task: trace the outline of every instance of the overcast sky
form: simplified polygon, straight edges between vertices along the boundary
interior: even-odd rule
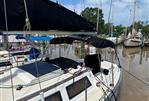
[[[84,8],[89,7],[97,7],[102,8],[104,16],[104,19],[107,23],[108,19],[110,6],[110,0],[50,0],[53,1],[58,1],[59,3],[60,4],[69,9],[73,11],[75,10],[76,13],[80,14],[80,13]],[[113,0],[113,18],[112,22],[116,25],[122,24],[123,25],[130,25],[132,22],[133,12],[134,0]],[[149,0],[135,0],[137,1],[136,8],[135,21],[142,20],[140,21],[145,21],[145,22],[149,20]]]

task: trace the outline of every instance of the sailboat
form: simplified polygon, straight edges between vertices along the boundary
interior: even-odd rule
[[[120,66],[114,63],[106,61],[101,61],[100,54],[95,54],[93,55],[87,55],[83,62],[78,62],[73,60],[66,57],[60,57],[52,59],[48,57],[43,58],[39,60],[35,58],[34,61],[30,61],[23,65],[15,67],[13,65],[7,66],[10,68],[0,72],[0,96],[1,100],[6,101],[11,101],[9,100],[18,101],[83,101],[81,100],[95,101],[115,100],[119,90],[122,75]],[[67,26],[69,31],[81,31],[79,30],[93,31],[94,29],[90,23],[86,22],[86,20],[64,8],[63,7],[48,0],[26,0],[28,5],[27,7],[28,9],[28,16],[31,20],[31,23],[33,30],[45,30],[50,29],[67,30]],[[103,48],[110,47],[115,49],[115,45],[111,41],[99,38],[95,36],[78,34],[79,35],[75,35],[63,37],[56,37],[49,41],[50,44],[60,44],[64,43],[71,44],[76,40],[78,40],[90,44],[95,47],[99,48]],[[6,27],[6,34],[9,34],[8,29],[13,30],[21,30],[24,24],[24,21],[19,22],[19,20],[23,18],[18,16],[14,19],[10,19],[16,14],[8,12],[7,14],[10,21]],[[6,9],[9,11],[16,9],[20,11],[17,6],[18,4],[24,4],[22,0],[16,0],[16,2],[11,0],[7,0],[7,4],[13,3],[8,7],[15,9]],[[53,9],[56,8],[56,10],[61,16],[55,15],[56,12],[54,12],[54,16],[48,13],[45,15],[41,15],[46,11],[50,11],[47,9]],[[50,24],[49,17],[53,16],[57,20],[50,20],[55,22]],[[32,58],[36,57],[35,49],[33,51]],[[0,27],[1,29],[5,29],[3,21]],[[38,12],[43,13],[39,16],[36,16]],[[69,22],[70,18],[74,18],[70,24]],[[28,25],[29,31],[27,32],[25,29],[25,33],[31,32]],[[77,26],[73,25],[73,21],[75,22]],[[69,17],[65,18],[68,13]],[[60,20],[63,16],[65,19]],[[14,3],[16,6],[12,7]],[[10,23],[14,21],[17,23]],[[63,21],[68,21],[68,25],[66,22]],[[53,26],[49,25],[53,23]],[[41,10],[44,8],[46,10]],[[37,4],[39,5],[37,8]],[[4,13],[0,13],[2,15]],[[60,22],[57,24],[55,23]],[[31,7],[31,9],[28,8]],[[23,10],[24,13],[24,7]],[[29,24],[29,22],[26,23]]]
[[[93,101],[103,100],[103,101],[107,99],[109,100],[116,99],[119,90],[122,74],[121,75],[121,70],[118,65],[115,64],[107,61],[101,61],[100,56],[100,54],[94,54],[90,55],[87,55],[83,63],[80,63],[66,57],[61,57],[50,59],[48,57],[43,60],[38,61],[23,65],[16,68],[12,68],[12,75],[13,85],[10,84],[11,78],[7,77],[10,75],[10,71],[8,70],[1,74],[1,88],[0,88],[2,92],[0,94],[2,99],[6,101],[12,99],[11,93],[12,94],[11,90],[13,89],[13,100],[22,101],[26,100],[35,101],[39,100],[48,101],[48,100],[52,101],[56,99],[58,100],[56,101],[69,101],[71,100],[76,101],[76,100],[80,101],[84,100]],[[89,35],[71,35],[73,36],[61,37],[53,38],[50,42],[50,44],[60,44],[64,43],[71,44],[74,40],[78,40],[89,43],[95,47],[98,48],[104,48],[108,47],[115,48],[115,46],[113,42],[93,36]],[[9,96],[7,98],[3,97],[5,96]],[[37,72],[36,70],[38,70],[38,74]]]
[[[141,31],[137,32],[135,30],[134,28],[131,35],[131,33],[129,33],[127,38],[124,42],[124,46],[127,47],[137,47],[141,46],[144,42],[144,39],[142,39],[143,37],[142,33],[140,32]]]
[[[136,9],[136,5],[137,1],[135,0],[134,0],[134,4],[133,13],[133,27],[132,25],[133,29],[132,27],[132,33],[129,33],[126,40],[124,42],[124,46],[127,47],[136,47],[143,46],[143,45],[145,41],[143,38],[143,36],[141,32],[141,30],[140,28],[138,32],[137,32],[134,26],[135,22],[135,17]]]
[[[113,28],[114,26],[113,26],[113,13],[114,13],[114,4],[113,4],[113,0],[111,0],[111,3],[110,3],[109,17],[108,20],[110,24],[110,19],[112,19],[111,23],[110,28],[109,28],[110,30],[109,31],[110,32],[110,37],[108,37],[106,39],[112,41],[114,44],[117,45],[123,42],[124,41],[124,36],[123,35],[119,36],[117,34],[116,32],[115,33]],[[111,15],[111,12],[112,12],[112,15]],[[112,17],[111,17],[112,16]]]
[[[123,35],[118,37],[114,37],[110,36],[112,37],[107,37],[106,39],[111,41],[115,44],[117,45],[122,43],[124,40],[124,36]]]

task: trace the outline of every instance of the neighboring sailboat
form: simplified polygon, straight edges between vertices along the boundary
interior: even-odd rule
[[[143,36],[141,32],[141,29],[137,29],[140,31],[137,32],[135,28],[135,23],[136,9],[136,5],[137,1],[135,0],[134,1],[133,14],[133,20],[132,25],[133,23],[132,28],[132,34],[130,31],[127,38],[124,42],[124,46],[127,47],[137,47],[142,46],[143,48],[145,40],[143,37]]]
[[[136,32],[135,29],[133,29],[132,33],[133,34],[129,33],[127,38],[124,42],[124,46],[127,47],[137,47],[141,46],[144,42],[144,39],[142,39],[143,37],[142,33],[140,32],[142,31]]]
[[[122,43],[124,40],[124,35],[120,35],[122,36],[117,37],[119,36],[116,37],[112,36],[111,37],[107,37],[106,39],[111,41],[115,44],[117,45]]]
[[[113,23],[114,16],[113,18],[114,14],[113,15],[114,11],[114,7],[113,0],[111,0],[110,8],[109,12],[109,16],[108,21],[109,22],[110,26],[109,31],[110,35],[111,36],[106,38],[106,39],[111,41],[116,45],[117,45],[123,42],[124,40],[124,36],[123,35],[119,36],[118,35],[115,31],[114,33],[114,29],[112,28],[114,28]],[[110,18],[112,20],[111,23],[111,25],[110,22]],[[111,18],[111,16],[112,16],[112,17]]]

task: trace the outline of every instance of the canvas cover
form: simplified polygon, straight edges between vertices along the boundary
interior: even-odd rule
[[[31,25],[31,30],[52,30],[71,31],[80,31],[84,30],[85,31],[94,31],[95,28],[94,28],[93,24],[92,24],[77,14],[67,9],[60,5],[49,0],[26,0],[28,14]],[[26,12],[25,14],[24,0],[6,0],[6,5],[8,25],[8,30],[10,31],[15,30],[23,30],[25,24]],[[0,30],[5,31],[6,29],[5,25],[4,12],[4,0],[0,0]]]

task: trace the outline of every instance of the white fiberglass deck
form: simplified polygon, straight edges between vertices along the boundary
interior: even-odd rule
[[[53,71],[44,75],[39,78],[41,83],[41,88],[45,98],[55,93],[56,92],[60,92],[60,93],[62,100],[63,101],[84,101],[85,97],[85,90],[81,92],[77,95],[70,99],[67,92],[66,88],[70,85],[85,77],[87,77],[89,81],[91,84],[87,89],[87,97],[88,101],[97,101],[105,99],[104,96],[103,88],[105,92],[106,90],[107,96],[111,96],[111,91],[108,90],[102,83],[102,82],[115,92],[119,86],[121,76],[121,72],[119,67],[116,66],[118,65],[113,64],[114,78],[114,86],[109,86],[112,82],[112,71],[111,73],[112,67],[111,69],[112,64],[110,62],[104,61],[102,62],[101,63],[101,68],[110,70],[108,75],[104,75],[103,73],[97,73],[96,76],[87,68],[83,68],[79,66],[77,69],[69,69],[68,68],[69,72],[65,73],[60,69]],[[15,101],[16,100],[23,101],[27,100],[34,101],[40,100],[40,96],[39,95],[41,91],[40,92],[40,87],[38,83],[38,79],[34,76],[30,74],[29,73],[17,68],[13,68],[12,70],[13,78],[13,83],[14,89],[13,87]],[[1,80],[0,87],[0,97],[2,101],[8,101],[12,100],[12,92],[10,76],[10,71],[6,71],[4,74],[0,74],[0,82]],[[18,90],[15,89],[20,85],[24,86],[23,87],[22,89]],[[95,85],[98,83],[100,86]],[[97,80],[97,76],[99,79],[101,80]]]

